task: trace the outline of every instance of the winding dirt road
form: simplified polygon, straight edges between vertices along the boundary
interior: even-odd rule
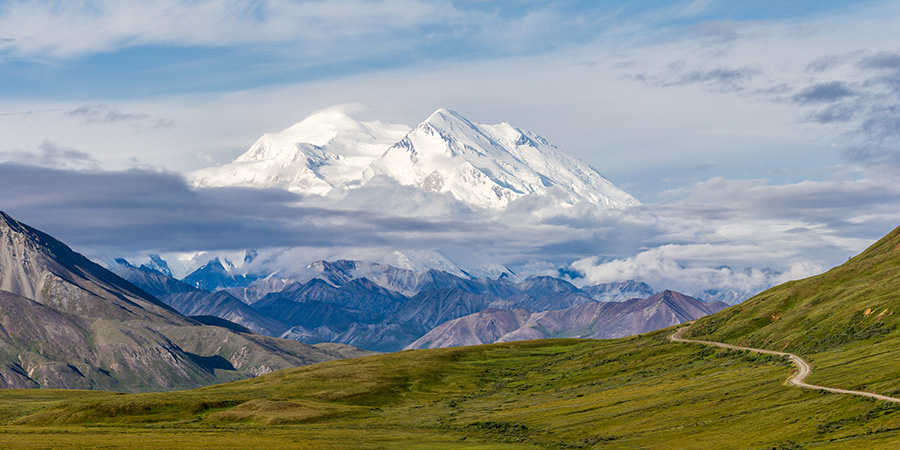
[[[798,372],[789,380],[790,384],[798,387],[812,389],[829,391],[829,392],[862,396],[868,397],[890,402],[900,403],[900,398],[896,398],[867,392],[857,391],[826,387],[806,383],[805,380],[811,373],[811,366],[804,360],[795,354],[783,352],[745,347],[711,341],[699,340],[685,339],[680,336],[690,327],[681,327],[668,338],[675,342],[694,343],[738,350],[744,350],[754,352],[781,356],[789,358],[798,368]]]

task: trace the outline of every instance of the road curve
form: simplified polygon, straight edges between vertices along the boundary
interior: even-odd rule
[[[712,341],[685,339],[680,336],[690,327],[681,327],[676,332],[669,336],[669,339],[675,342],[693,343],[737,350],[744,350],[754,352],[781,356],[789,358],[798,368],[798,372],[789,380],[790,384],[798,387],[818,390],[822,390],[830,392],[868,397],[890,402],[900,403],[900,398],[896,398],[868,392],[848,390],[815,385],[806,383],[805,380],[812,372],[811,367],[807,362],[795,354],[783,352],[745,347]]]

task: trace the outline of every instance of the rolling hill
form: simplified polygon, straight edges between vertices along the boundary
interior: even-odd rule
[[[686,336],[790,352],[806,355],[812,364],[822,369],[815,372],[809,381],[826,385],[838,385],[847,389],[868,390],[888,395],[900,393],[900,366],[891,355],[900,348],[900,294],[900,227],[847,262],[820,275],[774,287],[742,303],[713,316],[699,319]]]

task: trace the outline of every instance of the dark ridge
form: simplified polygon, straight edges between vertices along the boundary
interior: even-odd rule
[[[189,316],[189,318],[200,324],[225,328],[235,332],[241,333],[254,334],[253,331],[243,326],[219,317],[204,315],[197,316]]]

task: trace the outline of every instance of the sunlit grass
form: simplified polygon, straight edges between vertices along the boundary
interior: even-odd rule
[[[118,394],[70,391],[0,391],[0,409],[5,415],[4,436],[15,436],[20,448],[61,447],[102,444],[111,448],[163,448],[181,444],[192,448],[214,448],[227,444],[232,448],[502,448],[500,444],[520,448],[605,448],[764,449],[791,442],[813,449],[839,439],[846,445],[865,441],[859,448],[893,448],[900,443],[900,412],[877,401],[802,390],[784,384],[793,366],[778,358],[667,341],[665,331],[639,337],[607,341],[575,340],[547,340],[462,348],[411,351],[290,369],[254,379],[188,391],[151,394]],[[17,413],[9,406],[22,400],[32,408]]]

